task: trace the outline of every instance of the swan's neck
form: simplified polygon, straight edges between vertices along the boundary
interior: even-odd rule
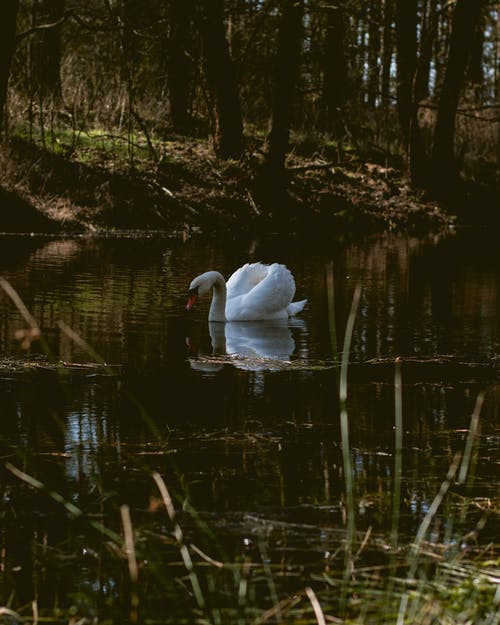
[[[213,272],[214,276],[214,280],[212,286],[213,290],[213,294],[208,319],[210,321],[224,322],[226,319],[225,315],[226,301],[226,285],[223,276],[217,272]]]

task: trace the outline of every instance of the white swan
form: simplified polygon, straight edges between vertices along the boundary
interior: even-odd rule
[[[276,263],[268,265],[259,262],[251,264],[247,263],[232,274],[227,283],[218,271],[208,271],[194,278],[189,287],[189,298],[186,308],[190,311],[199,296],[205,295],[213,288],[213,295],[208,318],[209,321],[250,321],[280,319],[285,319],[295,315],[303,309],[307,300],[292,302],[295,292],[295,281],[290,271],[284,265]]]

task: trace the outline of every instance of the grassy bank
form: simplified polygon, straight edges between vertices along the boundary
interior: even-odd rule
[[[176,137],[155,141],[144,136],[131,137],[93,132],[70,134],[62,130],[43,137],[24,137],[20,131],[0,147],[0,183],[3,207],[0,228],[5,231],[33,230],[108,231],[127,229],[158,229],[176,233],[210,232],[237,225],[239,229],[260,231],[269,229],[281,231],[327,228],[344,232],[354,230],[366,231],[395,229],[413,232],[443,229],[454,221],[444,208],[418,194],[410,188],[399,166],[388,166],[385,159],[306,137],[295,137],[287,164],[288,182],[286,191],[277,196],[271,188],[264,196],[255,193],[254,176],[260,162],[262,146],[258,139],[249,140],[244,158],[239,161],[222,161],[215,159],[209,141]]]

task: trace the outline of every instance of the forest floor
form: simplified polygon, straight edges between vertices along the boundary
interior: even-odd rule
[[[17,138],[0,147],[0,230],[9,232],[48,231],[106,233],[128,230],[155,230],[186,236],[199,232],[216,232],[230,228],[255,232],[274,231],[286,232],[325,229],[342,232],[367,232],[385,230],[400,230],[417,233],[441,230],[452,225],[456,218],[443,207],[411,189],[400,166],[388,166],[379,159],[353,151],[344,153],[341,158],[323,149],[295,145],[287,161],[288,175],[287,192],[279,196],[256,193],[254,179],[259,157],[258,150],[248,150],[248,156],[240,161],[223,161],[216,159],[208,141],[178,138],[163,143],[161,156],[156,163],[136,145],[133,157],[122,149],[114,150],[102,142],[70,152],[59,145],[57,150],[42,148],[31,142]]]

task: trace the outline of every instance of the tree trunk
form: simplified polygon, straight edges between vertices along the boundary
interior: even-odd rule
[[[125,59],[126,65],[130,68],[135,68],[139,58],[139,41],[138,32],[141,27],[140,18],[142,14],[142,7],[137,0],[122,0],[121,21],[121,46]],[[109,6],[112,7],[114,3],[108,0]],[[132,69],[129,70],[133,73]]]
[[[223,0],[202,0],[202,33],[205,51],[205,60],[207,80],[215,102],[213,138],[214,138],[214,149],[217,156],[221,158],[240,158],[243,146],[243,128],[241,108],[235,73],[224,28],[223,9]]]
[[[412,117],[410,122],[408,146],[408,162],[410,179],[413,186],[423,188],[428,188],[430,177],[430,160],[425,145],[418,119],[418,107],[416,103],[413,108]]]
[[[422,11],[420,31],[419,58],[414,90],[416,103],[425,98],[429,95],[429,84],[433,44],[436,34],[438,12],[437,11],[436,0],[424,0],[422,7]]]
[[[2,132],[4,124],[5,107],[7,98],[8,83],[10,72],[11,63],[15,48],[16,26],[18,8],[19,4],[19,0],[3,0],[0,12],[0,132]]]
[[[411,95],[411,116],[408,141],[408,161],[410,178],[413,185],[417,187],[428,188],[430,179],[430,160],[419,123],[418,115],[420,101],[429,95],[429,83],[431,60],[434,39],[436,35],[437,19],[436,0],[423,0],[421,15],[419,51]]]
[[[475,95],[478,102],[482,102],[482,97],[484,78],[483,57],[485,38],[486,26],[483,19],[479,19],[477,24],[475,30],[471,47],[471,51],[468,69],[468,78],[474,87]]]
[[[192,70],[192,65],[188,55],[190,36],[190,22],[193,16],[194,8],[192,0],[184,0],[180,2],[176,0],[172,0],[169,5],[169,14],[170,30],[168,42],[167,63],[167,73],[170,115],[174,131],[182,134],[189,133],[192,124],[189,101],[189,92]]]
[[[381,38],[380,33],[381,9],[380,4],[380,0],[371,0],[369,10],[369,30],[368,53],[368,68],[367,103],[370,108],[375,108],[379,95],[380,69]]]
[[[304,11],[304,0],[286,0],[283,5],[275,64],[274,93],[271,129],[267,139],[266,153],[264,166],[275,181],[282,181],[285,167],[285,160],[289,144],[289,135],[293,110],[294,93],[299,71],[302,29],[302,23]]]
[[[345,46],[345,19],[344,0],[340,0],[334,5],[326,6],[327,16],[327,25],[325,45],[326,49],[323,64],[323,74],[324,78],[323,87],[323,96],[326,112],[327,128],[334,136],[339,137],[343,135],[342,110],[346,102],[348,89],[347,82],[348,78],[347,61]]]
[[[495,97],[500,100],[500,6],[497,12],[496,31],[497,46],[496,44],[496,72],[494,89]],[[498,144],[499,155],[500,153],[500,141]]]
[[[413,104],[412,99],[414,75],[416,70],[417,56],[417,0],[396,0],[396,14],[395,18],[396,26],[397,70],[397,106],[399,119],[405,151],[408,152],[410,132],[410,126],[413,115]]]
[[[453,16],[449,53],[444,81],[439,102],[432,154],[433,169],[435,188],[445,188],[455,180],[457,174],[455,165],[454,150],[455,118],[461,89],[463,85],[468,61],[470,56],[475,29],[480,17],[483,0],[457,0]]]
[[[41,97],[58,101],[62,99],[61,77],[60,73],[62,52],[61,41],[62,20],[65,8],[65,0],[42,0],[36,22],[41,26],[48,26],[40,31],[38,37],[38,45],[36,46],[34,76]]]
[[[442,6],[443,2],[440,1],[437,19],[437,33],[434,42],[434,56],[433,61],[435,78],[434,81],[437,94],[441,88],[444,81],[444,76],[446,68],[446,54],[449,48],[450,35],[451,29],[451,21],[448,16],[450,11],[444,11]]]
[[[367,21],[367,15],[358,12],[353,15],[349,21],[349,47],[350,51],[349,60],[349,74],[351,85],[351,96],[350,100],[351,110],[356,116],[361,116],[361,110],[364,110],[365,96],[366,92],[365,77],[366,67],[368,62],[367,53],[367,40],[368,36],[367,32],[368,26]]]
[[[390,81],[393,46],[393,41],[392,24],[394,9],[393,4],[393,0],[383,0],[383,27],[382,40],[381,61],[382,65],[381,70],[381,100],[386,116],[388,113],[389,100],[390,90]]]

